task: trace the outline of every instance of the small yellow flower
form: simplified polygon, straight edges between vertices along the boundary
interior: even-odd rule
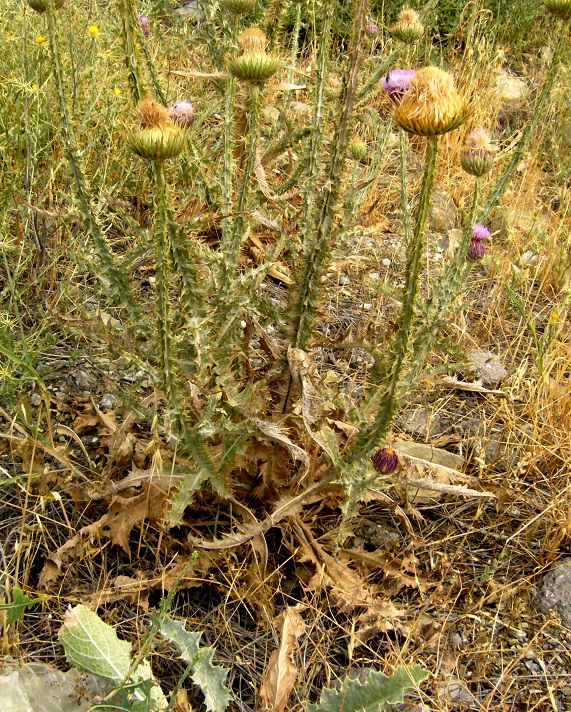
[[[550,315],[550,320],[555,323],[559,321],[560,317],[558,312],[552,312]]]
[[[35,40],[36,42],[39,46],[43,46],[46,42],[47,41],[45,36],[39,35],[38,35]]]
[[[92,25],[88,27],[88,33],[93,36],[95,36],[99,34],[99,30],[97,26],[93,25]]]
[[[35,90],[39,89],[38,88],[38,84],[37,83],[33,83],[32,85],[32,89]]]
[[[122,94],[122,90],[118,87],[117,87],[112,91],[118,96]]]

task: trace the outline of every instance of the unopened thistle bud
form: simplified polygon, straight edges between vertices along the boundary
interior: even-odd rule
[[[194,121],[196,114],[193,104],[187,101],[182,101],[177,103],[170,108],[170,118],[172,122],[184,128],[190,128]]]
[[[221,0],[221,5],[228,10],[233,13],[237,15],[245,14],[249,12],[253,9],[256,4],[257,0]]]
[[[238,42],[243,52],[261,52],[265,51],[267,44],[267,39],[265,33],[260,28],[254,27],[244,29],[238,40]]]
[[[544,0],[544,4],[548,11],[556,16],[566,20],[571,18],[571,0]]]
[[[399,464],[398,455],[394,449],[388,446],[385,446],[380,449],[373,455],[372,460],[374,466],[377,471],[382,474],[390,474],[396,470]]]
[[[141,29],[146,38],[149,38],[151,33],[150,34],[149,24],[148,26],[149,21],[147,16],[143,15],[142,14],[139,18]]]
[[[485,248],[481,240],[477,239],[472,239],[469,246],[467,254],[467,259],[470,261],[480,261],[485,255]]]
[[[48,8],[48,0],[28,0],[28,5],[37,12],[42,13],[46,12]],[[66,0],[52,0],[55,8],[61,8],[64,4]]]
[[[467,120],[471,113],[470,102],[456,91],[452,77],[447,73],[435,67],[429,66],[415,72],[411,80],[411,86],[395,109],[394,120],[402,128],[410,133],[427,136],[440,135],[455,129]]]
[[[383,79],[382,84],[383,88],[388,94],[391,101],[396,104],[401,100],[406,91],[410,88],[412,79],[415,73],[415,70],[396,69],[390,71]]]
[[[463,169],[468,173],[478,177],[487,174],[491,169],[497,153],[497,149],[491,142],[490,136],[486,130],[482,128],[477,128],[468,137],[462,151],[460,159]]]
[[[367,145],[364,141],[360,140],[353,140],[348,146],[351,157],[356,161],[361,161],[365,156],[367,152]]]
[[[391,28],[391,33],[395,38],[408,45],[414,44],[424,35],[424,26],[420,20],[418,13],[414,10],[410,8],[405,8],[400,13],[398,22]]]
[[[188,132],[181,124],[172,122],[170,110],[149,98],[145,98],[138,106],[136,112],[137,116],[135,125],[128,138],[129,145],[137,155],[152,160],[164,160],[177,156],[183,150]]]
[[[228,65],[230,73],[239,79],[254,84],[261,84],[268,80],[280,67],[280,62],[279,58],[264,51],[247,51],[241,55],[230,60]]]

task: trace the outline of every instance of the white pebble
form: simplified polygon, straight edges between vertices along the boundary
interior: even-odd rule
[[[391,260],[388,258],[383,258],[381,261],[381,265],[386,268],[388,268],[391,264]]]

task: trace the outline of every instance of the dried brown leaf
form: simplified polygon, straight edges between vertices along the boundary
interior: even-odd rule
[[[294,656],[297,639],[305,633],[305,624],[300,614],[306,607],[299,605],[286,608],[278,617],[276,624],[281,633],[280,646],[272,653],[260,687],[257,708],[258,712],[284,712],[298,675],[298,671]]]

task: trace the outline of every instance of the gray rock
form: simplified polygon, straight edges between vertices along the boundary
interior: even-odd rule
[[[356,530],[357,537],[354,540],[354,545],[358,546],[357,538],[364,543],[371,545],[376,549],[384,548],[387,544],[400,540],[401,536],[398,531],[386,526],[367,520],[363,520],[359,524]]]
[[[176,13],[185,18],[193,17],[197,17],[200,15],[200,11],[198,3],[198,0],[191,0],[175,10]]]
[[[497,472],[506,472],[516,466],[520,461],[520,456],[515,448],[502,441],[499,436],[492,435],[485,447],[484,454],[484,460],[487,465],[492,465]]]
[[[432,229],[439,232],[445,232],[455,227],[457,213],[455,204],[453,199],[440,194],[435,194],[433,198],[432,204],[429,215],[429,224]]]
[[[480,380],[483,386],[489,389],[496,389],[499,384],[507,377],[508,372],[497,355],[489,351],[477,349],[468,354],[469,363],[470,363],[469,369],[470,373],[475,379]]]
[[[37,393],[32,393],[29,398],[30,404],[35,407],[37,407],[42,401],[42,397]]]
[[[392,445],[398,452],[458,471],[462,471],[465,461],[463,457],[443,449],[424,444],[401,440],[396,440]]]
[[[403,430],[416,437],[421,438],[426,440],[437,435],[442,433],[445,429],[439,416],[429,413],[425,407],[421,407],[411,409],[401,415],[397,421],[397,425]]]
[[[113,407],[113,405],[117,403],[117,398],[113,394],[109,393],[105,393],[102,397],[99,406],[102,409],[109,409]]]
[[[535,604],[539,611],[545,614],[551,613],[556,609],[560,616],[562,622],[566,627],[571,629],[571,558],[566,558],[555,563],[551,570],[546,574],[540,588],[535,597]]]
[[[71,388],[77,390],[90,392],[96,389],[98,381],[94,375],[82,369],[77,370],[72,372],[67,376],[66,381],[67,385]]]
[[[546,217],[542,215],[538,215],[531,211],[525,210],[520,207],[512,206],[504,206],[496,212],[491,225],[493,233],[500,237],[504,237],[515,234],[522,234],[526,235],[538,230],[544,230],[547,225],[547,221]]]

